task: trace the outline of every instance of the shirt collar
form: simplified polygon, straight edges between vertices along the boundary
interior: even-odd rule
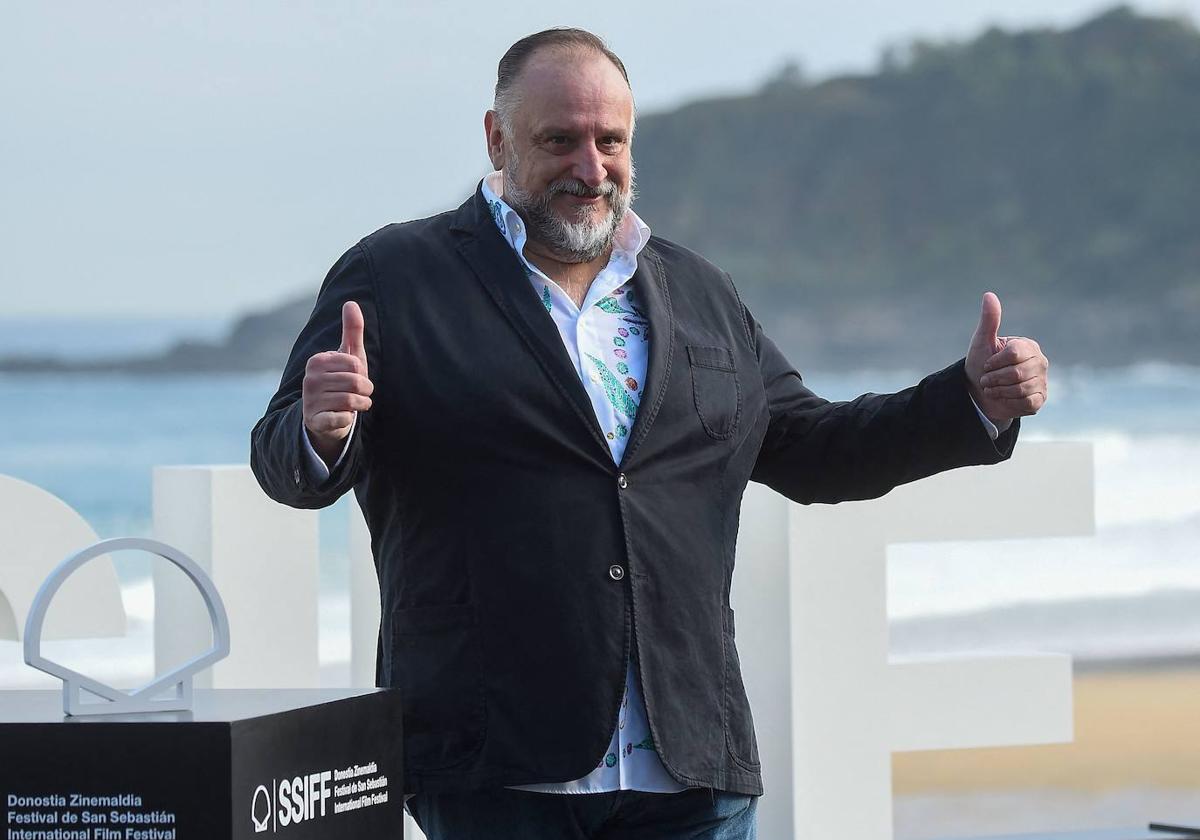
[[[482,194],[490,209],[497,228],[520,257],[524,260],[523,250],[527,239],[527,232],[525,224],[516,211],[503,200],[503,177],[501,169],[486,175],[481,184]],[[651,235],[651,230],[633,210],[628,209],[614,237],[613,259],[626,259],[636,264],[636,257],[647,244]]]

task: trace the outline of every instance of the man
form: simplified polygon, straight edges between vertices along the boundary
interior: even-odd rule
[[[483,122],[494,171],[457,210],[376,231],[348,251],[332,268],[288,361],[279,390],[252,434],[252,469],[271,497],[297,507],[324,507],[353,486],[367,518],[383,598],[379,682],[403,690],[407,805],[429,838],[753,837],[756,796],[762,793],[756,738],[739,668],[729,596],[740,498],[751,478],[805,504],[877,497],[895,486],[952,467],[1001,461],[1011,454],[1021,416],[1036,413],[1046,398],[1046,361],[1035,341],[999,337],[1000,302],[989,293],[966,357],[900,393],[831,404],[811,393],[742,303],[729,277],[696,254],[654,235],[632,209],[634,104],[623,64],[595,36],[579,30],[549,30],[521,40],[500,61],[494,106]]]

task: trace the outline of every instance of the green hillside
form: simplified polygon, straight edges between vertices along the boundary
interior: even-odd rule
[[[1119,7],[1071,30],[988,31],[968,43],[918,43],[885,53],[877,73],[807,84],[787,70],[753,95],[701,102],[640,120],[634,148],[639,175],[638,209],[657,231],[698,249],[729,270],[761,319],[798,358],[819,363],[927,363],[966,344],[981,291],[993,288],[1006,305],[1005,330],[1034,334],[1062,360],[1119,363],[1128,356],[1193,361],[1200,301],[1200,33],[1185,21],[1147,17]],[[897,343],[921,335],[924,350],[912,357]]]

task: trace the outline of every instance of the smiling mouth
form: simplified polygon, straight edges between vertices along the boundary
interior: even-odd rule
[[[584,206],[596,206],[602,203],[607,198],[603,195],[593,196],[584,196],[566,193],[562,194],[565,199],[577,205]]]

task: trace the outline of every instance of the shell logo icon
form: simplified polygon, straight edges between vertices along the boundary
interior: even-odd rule
[[[251,818],[256,833],[266,832],[269,828],[271,816],[271,794],[265,785],[259,785],[256,790],[252,799]]]

